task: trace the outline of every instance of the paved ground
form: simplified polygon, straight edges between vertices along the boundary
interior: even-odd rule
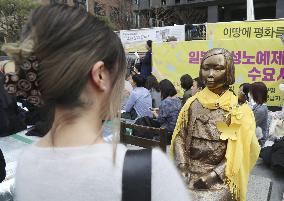
[[[247,201],[282,201],[283,197],[284,189],[284,174],[280,174],[272,170],[264,164],[260,158],[252,172],[252,175],[257,175],[252,177],[252,186],[255,186],[249,191],[252,196],[248,196],[250,199]],[[36,137],[28,137],[23,134],[26,132],[21,132],[15,135],[3,138],[0,138],[0,147],[4,154],[6,161],[7,165],[6,169],[7,173],[6,182],[0,184],[0,200],[10,201],[10,199],[2,199],[1,194],[4,190],[5,191],[10,188],[11,183],[11,179],[14,175],[14,171],[16,164],[16,158],[23,148],[37,139]],[[259,199],[265,197],[265,196],[270,190],[270,199]],[[138,147],[128,146],[130,148],[135,149]],[[272,184],[271,188],[269,190],[270,180]]]
[[[272,186],[270,200],[268,201],[284,201],[283,195],[284,191],[284,174],[281,174],[274,171],[269,167],[264,164],[260,158],[252,172],[253,175],[255,175],[271,179],[272,183]]]
[[[247,196],[247,201],[284,201],[283,192],[284,194],[284,174],[280,174],[274,171],[263,163],[261,157],[257,162],[251,174],[252,175],[254,176],[250,179],[256,180],[258,181],[251,182],[252,184],[250,191],[249,189],[250,196]],[[137,147],[136,146],[128,145],[128,148],[133,149],[137,149]],[[169,146],[167,146],[167,153],[169,153]],[[258,183],[261,182],[263,183]]]

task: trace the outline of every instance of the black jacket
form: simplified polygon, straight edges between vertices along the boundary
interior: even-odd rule
[[[144,59],[142,61],[141,70],[141,74],[145,79],[149,76],[151,75],[152,71],[152,51],[150,50],[147,52],[146,53]]]
[[[4,156],[0,148],[0,182],[1,182],[5,179],[6,175],[6,169],[5,171],[6,164]]]
[[[276,170],[284,173],[284,137],[281,138],[281,139],[276,142],[271,146],[266,147],[261,149],[260,156],[267,165],[269,165]]]
[[[20,108],[17,106],[17,102],[15,97],[7,93],[7,92],[4,88],[4,76],[1,72],[0,75],[0,137],[10,135],[15,133],[26,129],[25,118],[24,111]]]

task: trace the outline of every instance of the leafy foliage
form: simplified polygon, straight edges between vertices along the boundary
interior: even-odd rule
[[[19,34],[23,25],[32,9],[34,9],[38,4],[33,0],[0,0],[0,34],[3,35],[4,42],[14,42],[18,40],[19,38]]]

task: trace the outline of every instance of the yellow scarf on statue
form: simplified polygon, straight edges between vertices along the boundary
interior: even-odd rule
[[[231,118],[230,126],[223,122],[217,122],[216,128],[221,132],[220,139],[223,140],[228,140],[227,148],[225,158],[226,156],[226,169],[225,167],[226,182],[231,192],[236,199],[240,201],[245,201],[246,199],[247,188],[249,176],[251,170],[255,164],[259,156],[260,148],[255,132],[255,121],[253,113],[249,106],[245,104],[238,106],[238,98],[231,92],[227,90],[224,94],[220,96],[212,92],[207,88],[206,88],[189,99],[183,107],[179,115],[173,135],[170,150],[171,156],[173,156],[173,149],[175,138],[182,128],[183,125],[188,125],[189,120],[188,117],[188,113],[192,102],[197,99],[205,108],[212,110],[220,108],[226,111],[226,116]]]

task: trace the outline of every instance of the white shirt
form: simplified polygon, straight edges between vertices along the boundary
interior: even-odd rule
[[[112,154],[112,144],[95,144],[95,145],[70,148],[41,148],[33,145],[26,149],[19,160],[18,166],[16,172],[16,184],[15,188],[16,194],[16,200],[21,201],[121,201],[122,190],[122,176],[123,162],[126,150],[125,145],[118,145],[115,165],[113,165]],[[152,156],[152,201],[189,201],[188,193],[177,171],[173,165],[160,150],[154,148]]]
[[[130,94],[132,92],[133,88],[130,82],[126,80],[125,81],[125,87],[124,85],[125,91],[126,89],[129,93]]]

